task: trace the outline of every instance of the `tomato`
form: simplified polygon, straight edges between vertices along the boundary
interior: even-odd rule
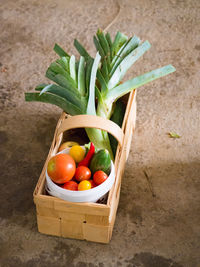
[[[81,181],[85,180],[89,180],[91,176],[91,172],[89,168],[85,166],[79,166],[76,170],[75,175],[75,179],[80,182]]]
[[[78,145],[78,143],[73,141],[66,141],[68,142],[64,142],[63,145],[62,143],[58,150],[59,152],[67,148],[69,148],[75,145]]]
[[[90,181],[86,180],[84,180],[80,182],[78,186],[78,190],[81,191],[87,190],[91,189],[91,185]]]
[[[93,180],[88,180],[91,184],[91,188],[93,188],[97,186]]]
[[[85,155],[85,151],[81,146],[77,145],[73,146],[72,146],[69,152],[70,156],[74,159],[76,163],[78,163],[84,159]]]
[[[96,171],[93,176],[93,179],[96,185],[99,185],[105,181],[108,177],[106,173],[100,170],[98,171]]]
[[[54,156],[49,160],[47,168],[47,172],[49,176],[55,183],[62,184],[70,180],[71,180],[75,173],[76,169],[76,165],[74,160],[70,155],[64,154],[58,154]]]
[[[78,184],[74,181],[70,181],[72,180],[68,181],[62,186],[62,188],[74,191],[77,191],[78,189]]]

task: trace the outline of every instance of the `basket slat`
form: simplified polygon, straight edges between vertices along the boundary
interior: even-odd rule
[[[59,218],[55,218],[51,217],[37,215],[37,217],[38,231],[45,234],[53,235],[57,236],[61,236],[61,220]]]
[[[64,237],[72,238],[77,239],[84,239],[83,228],[83,222],[76,220],[61,220],[61,236]]]
[[[84,224],[83,225],[83,231],[84,239],[88,240],[89,241],[104,243],[108,243],[110,239],[111,226],[103,226],[91,224],[86,224],[88,223]]]

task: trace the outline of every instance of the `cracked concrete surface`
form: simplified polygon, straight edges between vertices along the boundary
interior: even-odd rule
[[[119,1],[120,9],[116,1],[112,0],[93,1],[89,0],[82,1],[46,0],[42,1],[30,0],[1,0],[0,11],[1,35],[0,42],[0,139],[1,147],[0,154],[1,174],[0,183],[1,187],[0,204],[0,266],[69,266],[105,267],[109,266],[158,267],[198,267],[200,262],[200,229],[199,225],[200,215],[199,204],[200,178],[200,118],[199,114],[200,106],[199,76],[200,72],[200,0],[129,0]],[[133,139],[129,158],[127,162],[123,179],[119,206],[112,239],[108,245],[42,235],[37,230],[35,208],[32,199],[32,193],[40,173],[51,142],[56,124],[61,112],[57,107],[45,104],[24,102],[24,92],[32,90],[38,83],[46,81],[44,74],[50,62],[56,58],[52,48],[55,41],[72,53],[76,53],[73,47],[73,39],[78,37],[93,55],[95,53],[92,38],[98,27],[104,28],[121,12],[109,29],[112,35],[118,30],[128,35],[136,34],[143,40],[149,40],[153,48],[129,71],[128,78],[170,63],[176,67],[177,72],[143,87],[138,90],[137,128]],[[181,135],[181,139],[172,139],[166,134],[172,130]]]

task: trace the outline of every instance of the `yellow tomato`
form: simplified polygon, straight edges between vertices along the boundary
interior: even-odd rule
[[[90,181],[86,180],[84,180],[80,182],[78,186],[78,190],[80,191],[87,190],[91,189],[91,185]]]
[[[75,160],[76,163],[78,163],[84,159],[85,155],[85,151],[82,147],[78,145],[74,145],[70,150],[70,152],[69,152],[71,157]]]

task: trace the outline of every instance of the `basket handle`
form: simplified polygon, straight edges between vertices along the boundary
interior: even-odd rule
[[[57,132],[57,137],[58,139],[59,135],[65,131],[76,128],[95,128],[106,131],[115,137],[120,145],[121,146],[122,146],[123,138],[124,138],[124,134],[122,130],[117,124],[112,121],[99,116],[91,115],[74,115],[76,116],[71,116],[66,118],[58,129]]]

